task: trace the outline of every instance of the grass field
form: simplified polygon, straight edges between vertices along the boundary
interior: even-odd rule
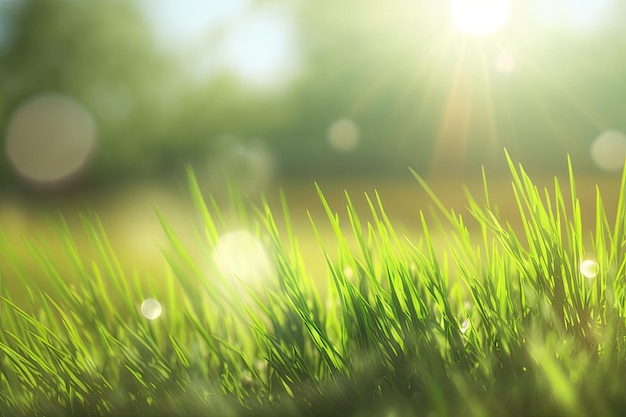
[[[80,252],[86,257],[97,256],[79,217],[96,212],[123,268],[128,273],[140,268],[142,275],[161,282],[167,263],[162,254],[162,248],[170,246],[155,213],[157,209],[163,214],[190,251],[195,247],[194,227],[199,224],[199,214],[191,202],[187,185],[184,181],[169,183],[144,181],[101,194],[71,196],[55,201],[30,201],[6,194],[0,201],[0,231],[10,240],[12,249],[27,269],[32,266],[31,274],[37,274],[37,269],[32,265],[30,252],[22,240],[42,242],[54,255],[63,256],[63,251],[54,217],[62,216]],[[406,179],[331,179],[319,181],[319,186],[329,204],[343,219],[341,226],[350,247],[355,248],[356,242],[347,222],[345,192],[349,193],[355,208],[365,222],[372,220],[364,194],[379,193],[396,231],[416,241],[422,234],[419,210],[432,216],[433,201],[408,172]],[[289,204],[293,233],[298,238],[302,255],[308,271],[315,277],[321,277],[316,282],[321,291],[326,287],[326,268],[324,258],[310,223],[309,212],[326,245],[336,245],[335,233],[326,218],[326,214],[317,193],[314,180],[288,180],[282,179],[266,189],[268,204],[273,212],[281,211],[280,188]],[[595,220],[595,194],[597,185],[603,195],[607,217],[614,218],[619,195],[620,177],[615,175],[577,176],[576,183],[580,199],[582,220],[586,229],[591,229]],[[466,210],[467,202],[464,192],[464,186],[474,195],[483,196],[482,178],[470,177],[461,178],[430,178],[427,183],[446,207],[461,213]],[[508,220],[516,232],[523,232],[511,185],[511,177],[494,175],[489,178],[490,198],[502,218]],[[238,227],[239,219],[228,197],[222,191],[216,198],[221,212],[227,219],[225,230]],[[431,237],[437,250],[446,246],[443,231],[451,226],[444,223],[442,229],[431,230]],[[540,187],[553,188],[553,177],[533,176],[533,181]],[[11,261],[0,252],[0,266],[10,266]],[[5,276],[5,281],[9,287],[16,285],[18,280]],[[477,229],[477,223],[467,219],[469,228]],[[563,183],[568,183],[566,175],[558,179]],[[479,241],[479,233],[472,233],[472,238]],[[258,205],[261,201],[255,196],[252,202]],[[214,190],[203,188],[206,196]],[[40,276],[44,286],[47,280],[45,276]]]
[[[154,258],[153,247],[132,267],[137,242],[108,238],[110,226],[96,215],[54,217],[39,231],[43,240],[15,238],[29,229],[29,218],[14,222],[2,243],[0,322],[0,415],[237,415],[394,416],[431,415],[621,415],[626,408],[626,392],[621,383],[626,367],[626,300],[624,295],[626,182],[605,182],[601,199],[588,181],[577,185],[571,167],[568,179],[552,180],[547,190],[536,186],[521,168],[512,164],[510,180],[468,184],[472,195],[464,196],[460,185],[450,183],[442,201],[419,177],[413,194],[404,193],[389,203],[383,191],[355,190],[344,196],[320,184],[319,202],[304,211],[306,189],[285,187],[285,199],[272,195],[253,206],[233,196],[228,209],[203,194],[192,171],[188,171],[193,211],[166,205],[161,210],[163,262],[141,267]],[[224,246],[224,233],[235,226],[240,232],[234,246]],[[127,224],[140,228],[147,215],[139,211]],[[146,310],[145,299],[157,299],[163,311]]]

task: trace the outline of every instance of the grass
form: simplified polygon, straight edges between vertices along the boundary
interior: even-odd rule
[[[190,191],[199,215],[197,247],[185,247],[165,218],[160,219],[170,244],[163,250],[170,266],[160,287],[136,273],[123,271],[96,215],[84,216],[84,225],[98,254],[91,260],[82,255],[62,219],[55,221],[66,257],[53,258],[46,246],[26,239],[33,260],[48,279],[46,285],[36,282],[12,250],[13,243],[2,238],[3,262],[0,281],[0,416],[196,415],[215,416],[379,416],[622,415],[626,408],[626,302],[624,290],[626,231],[626,170],[622,180],[616,218],[607,220],[599,191],[596,197],[596,219],[593,227],[583,228],[571,163],[568,191],[555,179],[553,190],[539,190],[524,171],[509,160],[514,193],[524,229],[518,234],[490,203],[486,178],[482,200],[467,194],[467,212],[456,213],[443,206],[421,178],[415,175],[439,209],[435,214],[415,213],[422,221],[423,237],[418,243],[396,233],[378,195],[368,196],[371,221],[362,222],[347,195],[347,218],[338,216],[318,191],[337,239],[337,253],[326,252],[331,245],[317,237],[327,262],[328,294],[323,300],[302,261],[297,239],[291,231],[287,201],[279,220],[266,204],[252,207],[232,195],[239,222],[260,237],[271,255],[275,274],[261,286],[218,273],[210,255],[226,225],[214,200],[203,198],[193,172],[189,171]],[[155,321],[143,318],[139,306],[145,298],[158,298],[165,312]],[[446,231],[448,244],[443,253],[432,245],[430,230]],[[24,288],[20,303],[6,288],[7,277],[20,279]],[[351,249],[342,221],[348,221],[359,250]],[[589,279],[580,270],[581,262],[592,259],[592,269]]]

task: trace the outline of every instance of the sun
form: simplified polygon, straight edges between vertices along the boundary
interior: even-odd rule
[[[467,34],[481,36],[494,32],[504,24],[508,16],[510,7],[510,0],[452,0],[451,7],[452,18],[455,25],[460,31]]]

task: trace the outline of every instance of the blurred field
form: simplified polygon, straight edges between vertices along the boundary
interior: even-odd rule
[[[65,218],[83,257],[87,260],[97,259],[97,255],[81,224],[80,214],[97,213],[119,258],[123,269],[131,276],[134,272],[143,280],[154,280],[157,288],[167,266],[161,252],[169,246],[155,214],[157,208],[179,234],[191,256],[210,263],[210,253],[200,245],[194,230],[199,224],[199,217],[192,206],[191,199],[184,183],[143,182],[129,185],[123,189],[92,196],[69,197],[55,202],[35,203],[6,196],[0,202],[0,228],[25,272],[32,275],[46,287],[46,276],[41,273],[24,243],[24,239],[47,246],[62,271],[66,261],[56,220],[59,214]],[[430,220],[434,219],[433,203],[416,181],[408,176],[404,181],[375,179],[321,180],[319,185],[333,210],[340,213],[344,227],[350,238],[344,191],[348,192],[363,222],[371,219],[364,193],[374,196],[374,191],[378,190],[388,215],[399,234],[404,234],[415,243],[421,238],[419,211],[423,209]],[[277,219],[281,219],[279,188],[283,190],[290,207],[293,228],[309,271],[323,289],[326,282],[326,268],[323,255],[312,229],[307,211],[315,222],[325,245],[332,257],[336,241],[317,194],[313,181],[282,180],[271,185],[265,192]],[[595,211],[595,188],[598,184],[610,222],[614,219],[620,181],[617,176],[602,175],[595,177],[585,176],[577,177],[577,192],[581,202],[584,229],[593,227]],[[519,219],[509,177],[503,178],[488,178],[490,199],[499,208],[501,216],[519,230]],[[463,214],[466,201],[462,180],[449,178],[429,181],[430,185],[446,207]],[[19,280],[11,264],[11,254],[5,251],[0,256],[0,266],[4,282],[9,288],[20,292]],[[226,195],[218,193],[216,197],[223,209],[228,229],[242,228],[236,216],[229,211]],[[484,198],[481,179],[470,178],[464,183],[478,202]],[[445,236],[431,220],[431,233],[438,248],[446,248]],[[553,190],[553,178],[533,178],[539,186]],[[560,178],[564,194],[569,194],[566,178]]]

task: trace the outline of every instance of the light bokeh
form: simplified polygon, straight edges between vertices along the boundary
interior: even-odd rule
[[[596,277],[598,275],[599,271],[599,266],[597,262],[591,259],[588,259],[581,262],[580,266],[580,270],[581,274],[587,278],[591,279]]]
[[[626,156],[626,135],[620,131],[609,129],[600,134],[593,143],[590,150],[592,160],[601,170],[608,172],[618,172],[623,169]]]
[[[140,308],[142,315],[146,318],[150,320],[155,320],[161,315],[162,311],[162,306],[157,300],[153,299],[145,299],[142,303]]]
[[[41,94],[30,99],[16,109],[11,118],[6,133],[6,150],[8,159],[15,170],[23,179],[42,185],[50,185],[59,183],[77,174],[86,166],[96,146],[96,125],[92,116],[82,104],[68,97],[57,94]]]
[[[349,152],[353,150],[358,146],[360,139],[360,130],[353,120],[346,118],[342,118],[332,123],[329,128],[327,135],[330,145],[336,150],[342,152]]]
[[[236,280],[241,280],[249,284],[252,284],[265,281],[275,275],[275,268],[269,253],[262,242],[254,234],[247,230],[243,229],[229,231],[220,237],[211,254],[215,265],[220,273],[226,278]]]

